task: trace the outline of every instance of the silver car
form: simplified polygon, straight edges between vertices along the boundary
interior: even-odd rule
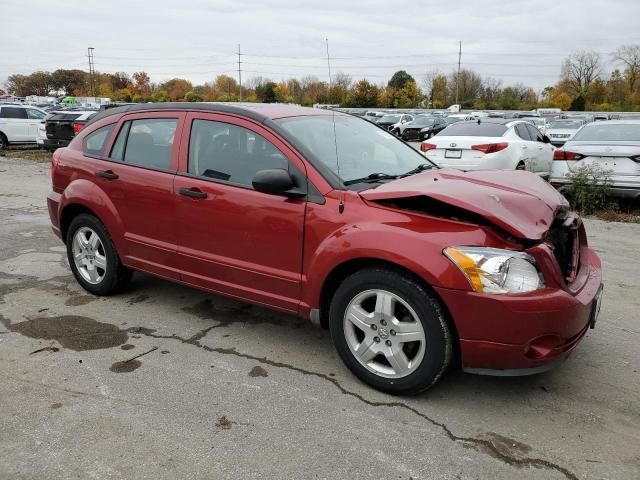
[[[563,147],[555,151],[551,169],[550,182],[561,190],[571,182],[567,176],[582,166],[595,165],[609,172],[610,194],[617,197],[640,199],[640,120],[618,120],[614,121],[603,121],[587,124],[577,131],[570,140],[565,143]]]
[[[585,121],[581,119],[557,119],[548,124],[545,133],[550,139],[552,144],[556,146],[562,145],[585,124]]]

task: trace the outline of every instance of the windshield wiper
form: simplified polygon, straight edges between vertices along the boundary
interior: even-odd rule
[[[383,180],[396,179],[400,177],[397,175],[392,175],[379,172],[375,172],[377,173],[372,173],[365,177],[353,179],[352,180],[344,181],[344,185],[350,185],[360,183],[374,183]]]
[[[415,168],[399,176],[398,178],[402,178],[419,173],[423,171],[428,170],[434,168],[434,165],[426,163],[422,163],[424,164],[420,164]]]

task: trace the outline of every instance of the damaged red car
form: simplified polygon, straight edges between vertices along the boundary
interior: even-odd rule
[[[371,123],[344,113],[282,105],[179,104],[125,106],[99,113],[67,147],[55,151],[52,163],[52,190],[47,199],[53,230],[65,242],[72,271],[82,288],[98,296],[117,293],[137,270],[199,289],[305,317],[329,330],[341,359],[356,376],[373,387],[394,394],[415,394],[432,386],[451,365],[469,372],[498,375],[522,375],[545,371],[563,361],[596,322],[602,291],[600,258],[588,246],[584,226],[558,191],[530,172],[479,171],[471,173],[439,168],[411,147]]]

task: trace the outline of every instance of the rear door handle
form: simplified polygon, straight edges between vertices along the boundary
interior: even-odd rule
[[[207,193],[201,191],[197,188],[195,187],[191,187],[193,188],[180,188],[179,191],[180,195],[186,196],[188,197],[202,199],[207,198]]]
[[[525,145],[522,145],[521,147],[522,149],[526,149],[529,148]]]
[[[119,178],[119,176],[111,170],[102,170],[104,171],[100,171],[96,172],[96,176],[107,179],[108,180],[114,180]]]

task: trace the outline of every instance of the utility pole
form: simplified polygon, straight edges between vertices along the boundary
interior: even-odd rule
[[[332,84],[331,71],[330,62],[329,47],[328,38],[325,38],[326,44],[327,64],[328,68],[329,82],[329,86],[331,89]]]
[[[241,103],[242,99],[242,85],[241,64],[241,53],[240,44],[238,44],[238,54],[237,52],[238,58],[238,73],[239,93],[239,100]]]
[[[456,80],[456,93],[455,104],[458,105],[459,89],[460,72],[461,68],[461,47],[462,43],[463,42],[459,41],[459,47],[458,64],[458,68]]]
[[[89,70],[90,78],[90,86],[92,95],[95,99],[95,85],[94,78],[95,74],[94,65],[94,52],[93,54],[94,48],[92,47],[88,47]]]

